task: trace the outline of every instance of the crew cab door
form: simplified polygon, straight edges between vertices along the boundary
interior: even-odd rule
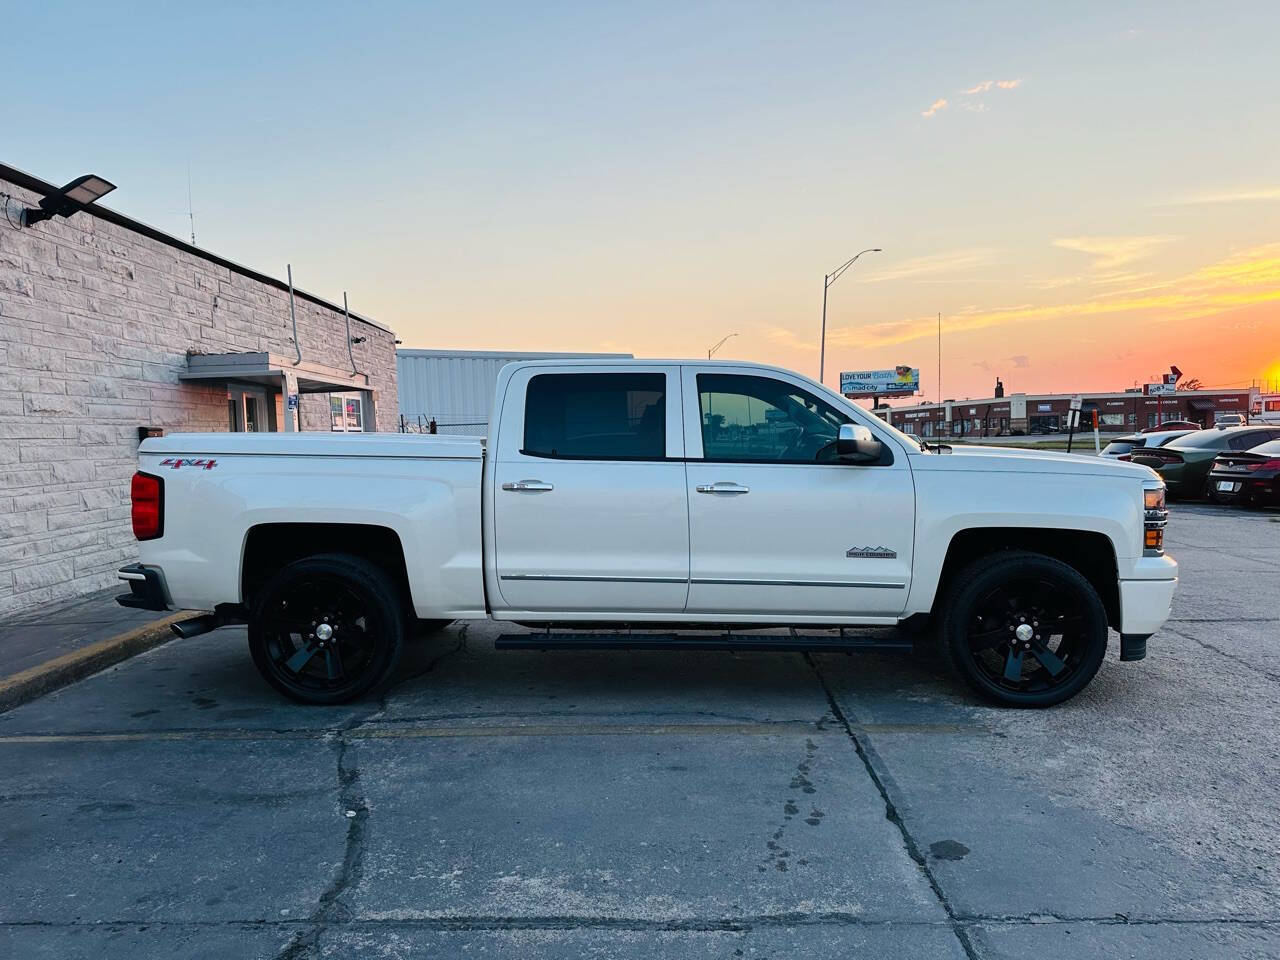
[[[490,492],[496,587],[506,610],[607,615],[616,612],[677,613],[684,609],[688,588],[688,505],[685,489],[679,367],[633,364],[529,365],[513,373],[500,400],[501,408]]]
[[[834,616],[892,616],[904,610],[911,572],[914,534],[914,486],[905,453],[883,434],[887,454],[875,465],[845,463],[836,458],[835,443],[840,423],[873,424],[815,394],[801,378],[750,368],[684,366],[691,578],[687,612],[702,614],[774,614],[787,618]]]

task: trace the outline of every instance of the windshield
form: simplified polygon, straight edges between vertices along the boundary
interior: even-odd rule
[[[1251,448],[1248,452],[1255,454],[1270,456],[1280,456],[1280,440],[1272,440]]]

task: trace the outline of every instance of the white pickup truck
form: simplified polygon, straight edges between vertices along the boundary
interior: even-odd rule
[[[247,623],[251,653],[264,678],[285,695],[314,704],[354,699],[385,680],[414,629],[456,619],[489,617],[540,627],[528,643],[551,645],[574,630],[594,631],[577,645],[655,645],[664,634],[633,631],[718,630],[722,645],[804,647],[818,641],[814,628],[927,625],[959,675],[990,700],[1012,706],[1046,706],[1074,696],[1100,669],[1111,628],[1119,633],[1121,660],[1142,659],[1148,638],[1169,616],[1178,565],[1162,551],[1166,514],[1162,482],[1149,468],[1100,458],[1023,450],[922,444],[803,375],[744,363],[587,359],[511,363],[500,372],[487,439],[378,434],[182,434],[144,440],[132,486],[133,523],[142,561],[119,572],[131,589],[119,602],[137,607],[212,611],[175,628],[186,637],[229,623]]]

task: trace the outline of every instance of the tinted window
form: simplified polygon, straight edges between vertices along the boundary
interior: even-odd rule
[[[661,459],[665,457],[665,374],[607,373],[603,374],[545,374],[531,377],[526,394],[524,453],[539,456],[594,459]]]
[[[1103,451],[1104,454],[1118,456],[1129,452],[1136,447],[1143,447],[1143,441],[1132,438],[1125,438],[1111,441]]]
[[[1252,448],[1252,452],[1259,454],[1270,456],[1280,456],[1280,440],[1273,440]]]
[[[773,378],[739,375],[699,374],[697,378],[701,419],[704,458],[710,460],[785,462],[837,462],[835,444],[840,424],[854,422],[852,418],[804,390]]]
[[[1230,439],[1229,445],[1231,450],[1246,450],[1276,438],[1278,434],[1274,431],[1264,431],[1250,431],[1234,435]]]
[[[1172,449],[1186,449],[1205,448],[1222,449],[1226,447],[1227,437],[1222,430],[1208,429],[1195,432],[1171,441],[1167,446]]]

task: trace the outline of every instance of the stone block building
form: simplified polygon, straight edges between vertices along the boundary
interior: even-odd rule
[[[135,557],[127,494],[140,438],[146,431],[309,430],[395,430],[397,421],[395,334],[387,327],[299,289],[290,294],[290,284],[186,243],[96,203],[69,214],[27,224],[23,213],[59,191],[56,186],[0,163],[0,618],[31,606],[115,585],[117,568]]]

